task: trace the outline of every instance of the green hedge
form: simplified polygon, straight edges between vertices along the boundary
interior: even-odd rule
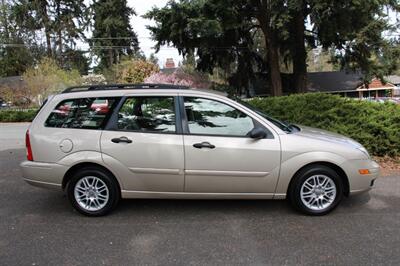
[[[31,109],[33,110],[0,110],[0,122],[31,122],[34,118],[36,114],[37,110],[35,109]]]
[[[299,94],[281,97],[263,98],[255,98],[250,100],[249,103],[261,109],[271,116],[292,123],[324,129],[339,133],[350,137],[356,140],[365,146],[372,155],[381,156],[387,155],[392,156],[400,156],[400,105],[388,103],[383,104],[356,100],[325,94],[312,94]],[[36,110],[23,111],[7,110],[0,110],[0,122],[28,122],[32,120],[36,114]]]
[[[355,100],[327,94],[316,94],[300,94],[288,96],[268,98],[257,98],[251,99],[249,103],[262,110],[271,116],[292,123],[324,129],[351,137],[365,146],[372,155],[379,156],[389,155],[390,156],[396,156],[400,155],[400,106],[392,103],[378,103]]]

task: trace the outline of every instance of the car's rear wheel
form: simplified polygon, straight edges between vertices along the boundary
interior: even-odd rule
[[[94,167],[82,169],[76,172],[68,183],[67,186],[67,195],[73,207],[79,212],[85,215],[92,216],[100,216],[105,215],[115,208],[120,199],[119,187],[114,177],[101,169]]]
[[[323,215],[328,213],[337,207],[343,196],[343,183],[339,175],[332,169],[323,165],[314,165],[302,169],[295,177],[288,191],[291,204],[298,210],[306,214],[313,215]]]

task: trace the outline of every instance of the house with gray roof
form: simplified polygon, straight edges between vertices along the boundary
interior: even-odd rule
[[[358,72],[333,71],[331,72],[311,72],[307,74],[307,92],[318,92],[335,94],[339,94],[346,97],[361,98],[400,97],[400,76],[393,75],[385,77],[386,84],[377,78],[372,79],[370,83],[366,85],[363,82],[363,75]],[[265,78],[266,75],[260,75],[249,85],[249,92],[251,97],[258,96],[268,96],[269,94],[268,82]],[[282,74],[283,90],[285,94],[295,93],[292,88],[294,87],[292,83],[290,74]]]

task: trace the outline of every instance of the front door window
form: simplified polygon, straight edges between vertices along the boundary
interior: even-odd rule
[[[217,101],[203,98],[185,97],[184,100],[184,104],[188,122],[188,129],[190,134],[211,135],[234,136],[245,137],[254,127],[253,119],[242,112],[224,103]]]

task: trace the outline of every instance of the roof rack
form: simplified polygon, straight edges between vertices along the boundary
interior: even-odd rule
[[[61,92],[64,93],[69,93],[87,91],[111,90],[115,90],[138,89],[189,89],[189,87],[180,85],[164,84],[155,84],[143,83],[141,84],[114,84],[90,85],[78,86],[70,87]]]

